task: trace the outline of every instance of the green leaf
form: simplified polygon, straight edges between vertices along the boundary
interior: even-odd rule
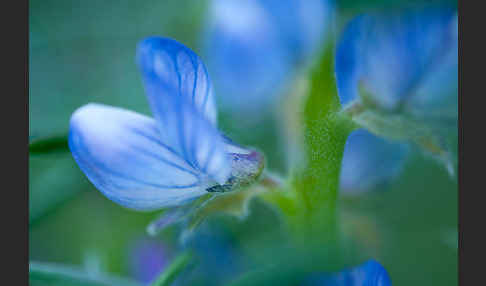
[[[45,137],[35,138],[30,141],[29,146],[29,226],[33,224],[39,219],[79,193],[79,192],[90,188],[90,184],[84,177],[75,163],[70,153],[67,135],[54,135]]]
[[[63,153],[47,153],[43,155],[35,156],[29,156],[29,225],[33,225],[46,215],[53,212],[57,208],[73,198],[82,192],[93,188],[91,184],[86,178],[77,165],[69,152]]]
[[[191,261],[193,256],[190,252],[185,252],[178,256],[165,271],[162,272],[149,286],[167,286],[171,284],[184,269],[189,265]]]
[[[139,286],[140,284],[131,280],[118,277],[99,274],[88,273],[74,267],[55,263],[35,262],[29,262],[29,279],[30,283],[37,281],[38,282],[44,282],[50,285],[74,285],[97,286]]]
[[[56,135],[48,137],[37,139],[32,140],[29,144],[29,154],[34,155],[51,153],[62,152],[69,152],[68,139],[66,135]]]

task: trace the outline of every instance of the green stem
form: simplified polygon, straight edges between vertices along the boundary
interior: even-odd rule
[[[311,84],[309,94],[304,106],[303,114],[304,146],[307,163],[305,168],[294,176],[293,185],[298,194],[300,206],[298,208],[300,217],[297,221],[299,232],[303,232],[306,240],[313,238],[323,242],[323,240],[336,241],[336,206],[342,157],[347,137],[355,126],[349,118],[340,113],[341,107],[337,93],[334,70],[334,53],[332,48],[328,47],[324,53],[319,64],[312,74]]]
[[[149,286],[166,286],[171,285],[180,273],[188,266],[191,261],[192,257],[191,253],[185,252],[177,257],[164,272],[161,273]]]

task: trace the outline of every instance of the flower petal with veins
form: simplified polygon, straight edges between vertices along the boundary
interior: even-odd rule
[[[200,173],[178,155],[175,151],[159,138],[157,125],[153,119],[137,113],[119,108],[98,104],[88,104],[74,111],[70,123],[69,146],[75,160],[91,182],[105,195],[112,200],[126,207],[141,210],[150,210],[178,204],[206,193],[204,188],[200,186]]]
[[[151,37],[144,40],[138,45],[137,56],[149,102],[156,120],[140,114],[119,108],[93,103],[85,105],[74,112],[70,120],[69,144],[73,157],[90,181],[108,198],[126,207],[139,210],[150,210],[173,206],[177,206],[221,187],[228,191],[253,182],[261,172],[263,167],[263,157],[256,152],[252,152],[238,146],[222,135],[216,128],[216,110],[210,82],[205,66],[197,55],[188,48],[174,40],[160,37]]]
[[[216,111],[211,84],[206,68],[199,57],[191,50],[175,40],[159,37],[150,37],[139,43],[137,51],[137,58],[150,106],[159,126],[161,135],[176,151],[196,168],[204,172],[212,179],[221,184],[227,180],[230,174],[230,159],[225,152],[223,139],[216,128]]]

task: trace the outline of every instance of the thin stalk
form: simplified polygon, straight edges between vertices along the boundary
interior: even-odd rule
[[[93,286],[139,286],[140,284],[134,281],[128,279],[112,276],[100,274],[95,275],[72,266],[69,266],[55,263],[37,262],[29,262],[29,280],[51,282],[65,282],[78,283],[82,285]]]

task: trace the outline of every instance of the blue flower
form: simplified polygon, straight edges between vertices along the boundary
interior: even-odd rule
[[[337,47],[335,66],[339,96],[342,104],[346,105],[359,98],[359,85],[362,83],[369,93],[373,102],[381,108],[390,111],[402,109],[414,114],[430,113],[438,109],[443,112],[444,108],[457,109],[457,74],[458,52],[457,15],[454,10],[442,9],[424,9],[397,13],[360,15],[351,21],[344,30]],[[440,113],[434,115],[444,115]]]
[[[349,137],[343,160],[341,179],[341,186],[344,191],[362,191],[387,181],[398,173],[402,166],[406,151],[404,146],[392,141],[388,143],[379,139],[375,135],[414,142],[445,165],[451,175],[454,173],[452,147],[447,145],[447,137],[457,121],[457,54],[458,50],[457,15],[455,11],[447,9],[428,9],[401,11],[397,13],[361,15],[351,20],[344,30],[337,45],[335,65],[338,93],[342,106],[349,111],[358,104],[357,112],[352,117],[358,123],[376,135],[366,134],[362,131]],[[389,155],[384,154],[384,150],[388,150]]]
[[[92,103],[85,105],[74,112],[70,120],[69,144],[73,157],[87,177],[105,196],[123,206],[139,210],[151,210],[169,206],[179,205],[205,194],[209,191],[226,191],[250,182],[258,176],[263,167],[262,157],[256,152],[249,151],[237,146],[219,132],[216,126],[217,112],[211,83],[205,66],[196,54],[182,44],[170,39],[158,37],[150,37],[138,43],[137,57],[149,103],[155,119],[121,108]]]
[[[295,68],[308,61],[317,51],[325,38],[331,11],[329,3],[323,0],[286,0],[282,1],[272,0],[249,0],[245,1],[231,0],[213,0],[211,4],[207,27],[204,35],[204,43],[209,65],[214,76],[216,88],[222,96],[222,103],[227,108],[233,108],[238,107],[239,111],[250,112],[257,114],[277,97],[291,81]]]
[[[352,132],[347,139],[343,156],[342,165],[340,176],[340,191],[346,195],[353,195],[362,193],[370,190],[378,186],[386,184],[391,180],[397,176],[402,169],[409,149],[407,144],[390,141],[376,136],[363,129],[359,129]]]
[[[338,273],[330,274],[316,274],[309,278],[304,285],[338,286],[391,286],[391,280],[385,268],[375,260],[372,259],[360,265],[350,269],[344,270]]]

